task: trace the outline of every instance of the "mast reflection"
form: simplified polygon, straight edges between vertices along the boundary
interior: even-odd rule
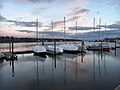
[[[96,80],[97,79],[97,75],[96,77],[97,74],[99,79],[100,79],[104,77],[105,75],[105,78],[107,74],[107,70],[106,63],[107,63],[106,58],[106,53],[95,51],[93,51],[93,80]],[[104,75],[104,76],[103,77],[103,75]]]

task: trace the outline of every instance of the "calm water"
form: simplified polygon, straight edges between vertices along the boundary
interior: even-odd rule
[[[11,62],[13,61],[0,60],[0,90],[112,90],[120,84],[120,49],[117,49],[116,54],[114,50],[110,52],[106,53],[94,52],[90,51],[85,54],[78,54],[80,55],[72,54],[66,54],[55,56],[57,57],[51,56],[47,56],[47,58],[43,58],[36,56],[32,54],[20,54],[16,56],[18,56],[18,60]],[[27,50],[31,49],[34,44],[30,43],[26,45],[25,43],[23,44],[17,44],[15,50]],[[2,51],[7,51],[7,44],[1,44],[0,46]],[[4,47],[4,48],[1,47],[5,46]]]

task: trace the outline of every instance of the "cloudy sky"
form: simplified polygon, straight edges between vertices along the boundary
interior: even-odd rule
[[[111,30],[110,31],[110,35],[112,32],[116,33],[120,28],[120,0],[0,0],[0,35],[3,36],[7,36],[26,37],[35,37],[36,25],[36,20],[38,17],[39,23],[39,37],[42,37],[42,34],[44,34],[44,37],[50,37],[52,29],[50,28],[52,27],[51,22],[53,19],[53,27],[54,33],[56,36],[57,37],[61,37],[63,36],[64,28],[64,16],[65,18],[66,24],[66,28],[65,29],[68,36],[75,36],[76,30],[75,32],[76,27],[76,23],[77,21],[77,26],[78,38],[80,34],[85,35],[87,34],[85,33],[89,33],[93,32],[91,35],[98,31],[99,21],[101,17],[101,30],[104,30],[105,24],[106,22],[106,26],[107,30]],[[96,30],[93,30],[93,18],[95,18],[95,22]],[[106,32],[109,33],[108,31]]]

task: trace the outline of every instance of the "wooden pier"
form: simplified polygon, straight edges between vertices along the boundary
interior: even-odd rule
[[[17,51],[13,53],[15,54],[25,54],[34,53],[34,51],[32,50],[28,50],[24,51]]]

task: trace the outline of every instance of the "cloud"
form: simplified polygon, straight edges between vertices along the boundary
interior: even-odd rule
[[[77,30],[89,30],[96,29],[100,29],[96,27],[97,28],[89,27],[85,27],[77,26]],[[76,27],[69,27],[69,30],[76,30]]]
[[[12,22],[17,26],[30,27],[36,27],[36,21],[24,22],[26,21],[19,21],[11,20],[7,20],[7,22]],[[43,25],[41,24],[43,23],[39,22],[39,27]]]
[[[50,8],[44,7],[38,7],[40,8],[36,8],[30,12],[30,16],[31,15],[35,16],[38,15],[48,9]]]
[[[84,33],[78,33],[77,35],[77,39],[91,40],[90,39],[92,40],[97,39],[98,39],[98,38],[99,32],[100,34],[100,38],[99,39],[102,38],[112,38],[110,37],[114,38],[112,37],[118,37],[120,32],[120,30],[108,30],[106,31],[99,31],[101,32],[97,31],[93,31]],[[52,38],[52,32],[51,31],[47,31],[41,32],[39,30],[39,36],[41,37],[43,36],[40,36],[44,34],[44,38]],[[64,37],[64,33],[59,31],[55,31],[57,32],[53,32],[54,39],[55,38],[63,38]],[[35,31],[29,30],[15,30],[18,32],[29,33],[27,34],[31,33],[35,33]],[[66,38],[76,38],[75,35],[76,34],[71,33],[73,34],[67,33],[66,34]]]
[[[56,21],[54,22],[53,23],[53,27],[55,28],[59,26],[63,25],[64,21]]]
[[[34,3],[50,3],[55,1],[66,2],[75,2],[79,1],[80,2],[79,0],[13,0],[14,2],[21,3],[29,3],[27,2]]]
[[[54,31],[53,33],[50,31],[43,31],[45,32],[40,31],[38,32],[40,37],[42,35],[44,34],[44,37],[49,38],[53,37],[52,36],[52,33],[54,37],[62,37],[64,33],[62,32],[55,31],[57,32]],[[35,31],[29,30],[16,30],[17,32],[30,33],[35,33]]]
[[[68,16],[73,16],[71,18],[66,21],[75,21],[82,18],[83,16],[82,15],[87,13],[91,10],[83,8],[82,9],[78,7],[76,7],[72,9],[71,13],[68,14]]]
[[[0,22],[5,21],[6,21],[6,18],[4,17],[0,14]]]
[[[0,10],[2,8],[1,1],[0,3]]]
[[[60,27],[62,26],[62,28],[64,24],[64,20],[60,20],[62,21],[54,21],[53,24],[53,28]],[[81,18],[80,16],[76,16],[72,17],[68,19],[65,20],[66,22],[75,21]],[[50,25],[49,25],[47,30],[50,30],[52,27],[51,23]]]
[[[39,34],[44,34],[44,37],[49,38],[47,37],[52,38],[52,33],[53,35],[53,37],[56,38],[64,38],[64,32],[58,31],[54,31],[53,33],[50,31],[46,31],[42,32],[39,32]],[[70,33],[66,33],[66,37],[69,37],[70,35]]]
[[[105,27],[111,29],[120,29],[120,21],[117,22],[117,23],[105,26],[106,25],[100,25],[100,27]]]
[[[120,21],[118,22],[117,23],[105,26],[106,25],[100,25],[100,28],[106,28],[104,27],[111,29],[120,29]],[[96,26],[98,27],[93,28],[95,27],[87,27],[77,26],[77,30],[88,30],[99,29],[99,25]],[[73,27],[69,27],[69,30],[76,30],[76,27],[74,25]]]
[[[53,24],[53,28],[57,28],[63,26],[64,21],[54,21]],[[43,25],[41,26],[45,29],[42,30],[47,31],[51,31],[52,27],[52,23],[48,24],[50,25]]]
[[[2,4],[3,0],[0,0],[0,10],[2,8]]]
[[[119,36],[120,30],[120,29],[118,30],[113,30],[99,31],[101,32],[97,31],[92,31],[84,33],[78,33],[77,35],[77,39],[85,39],[83,40],[87,39],[85,40],[90,39],[88,40],[92,39],[90,40],[98,39],[99,32],[100,34],[100,38],[108,38],[115,37]],[[40,36],[44,34],[44,38],[52,38],[52,32],[51,31],[47,31],[47,29],[45,32],[45,29],[43,33],[43,31],[39,31],[39,36],[41,37],[43,36]],[[59,31],[54,31],[53,34],[54,38],[63,38],[64,37],[64,33]],[[18,32],[29,33],[27,34],[31,33],[35,33],[35,31],[29,30],[15,30]],[[67,37],[65,38],[76,38],[74,33],[66,33],[66,35]],[[85,30],[94,29],[92,27],[78,27],[78,29],[82,30],[87,29]],[[75,31],[75,28],[74,29]]]
[[[63,26],[64,22],[64,20],[59,21],[54,21],[53,23],[53,28],[55,28],[59,26],[59,27]],[[75,21],[81,18],[80,16],[75,16],[71,18],[65,20],[67,22],[71,21]],[[49,28],[50,30],[52,26],[50,25],[49,24]]]
[[[32,33],[34,33],[34,31],[28,30],[17,30],[15,31],[21,32]]]
[[[10,20],[6,18],[0,14],[0,22],[4,22],[15,23],[13,24],[17,26],[30,27],[36,27],[36,21],[27,21],[29,22],[25,21],[20,21],[14,20]],[[43,26],[42,25],[42,22],[39,22],[39,27]]]
[[[119,10],[120,10],[120,0],[111,0],[108,4],[112,5]]]
[[[41,2],[45,2],[49,3],[55,0],[26,0],[34,3]]]
[[[111,25],[108,25],[107,28],[114,29],[120,29],[120,21],[116,23]]]
[[[73,16],[73,17],[65,21],[75,21],[81,18],[80,16]]]
[[[15,2],[20,4],[31,3],[49,3],[55,1],[53,0],[12,0]]]
[[[78,15],[87,13],[91,10],[87,9],[84,8],[80,9],[79,9],[77,6],[76,8],[72,10],[72,12],[67,15]]]
[[[98,25],[95,27],[87,27],[77,26],[77,30],[88,30],[97,29],[101,28],[102,29],[106,27],[106,28],[111,29],[116,29],[114,30],[119,29],[120,29],[120,21],[117,22],[117,23],[109,25]],[[70,30],[76,30],[76,27],[74,25],[73,27],[69,27]]]
[[[50,35],[51,37],[52,33],[51,31],[46,31],[44,32],[39,32],[40,35],[41,33],[46,35]],[[54,30],[53,35],[59,36],[59,35],[64,33],[60,32],[56,31],[56,33]]]
[[[100,39],[104,38],[114,38],[119,37],[120,30],[108,30],[106,31],[99,31],[101,32],[97,31],[89,32],[82,34],[78,34],[78,38],[83,38],[86,39],[84,38],[94,40],[95,39],[99,39],[102,38]],[[100,34],[100,38],[99,37]]]
[[[76,7],[72,8],[72,11],[74,12],[80,9],[80,7]]]

